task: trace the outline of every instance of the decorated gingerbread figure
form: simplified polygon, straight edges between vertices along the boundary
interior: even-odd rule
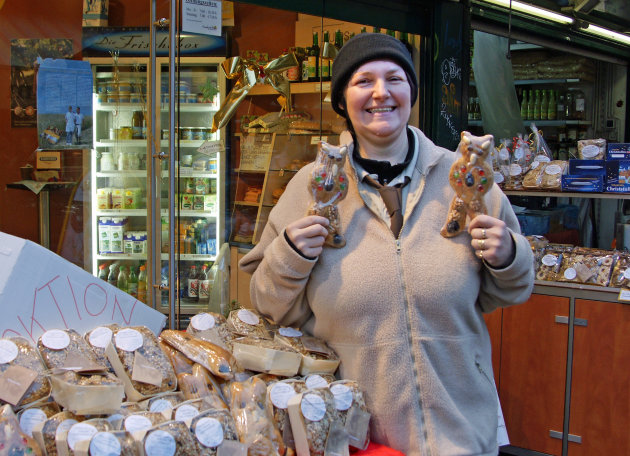
[[[336,146],[320,141],[318,147],[318,151],[309,184],[314,200],[307,214],[323,216],[329,219],[328,232],[325,242],[328,246],[339,248],[345,246],[346,242],[344,237],[341,233],[341,226],[337,204],[346,197],[348,187],[348,183],[344,168],[348,150],[346,146]]]
[[[461,135],[461,140],[458,146],[458,151],[462,154],[452,165],[449,176],[449,183],[456,193],[450,205],[446,222],[441,231],[441,235],[448,238],[456,236],[464,230],[467,215],[471,219],[480,214],[486,214],[487,210],[483,197],[493,184],[493,169],[485,160],[490,154],[493,143],[493,135],[487,135],[480,137],[474,136],[465,130]]]

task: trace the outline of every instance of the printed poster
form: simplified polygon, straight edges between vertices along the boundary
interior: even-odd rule
[[[33,128],[37,126],[37,89],[36,85],[38,66],[38,58],[70,59],[73,55],[73,45],[71,39],[12,39],[11,44],[11,98],[10,103],[12,128]]]
[[[46,59],[40,63],[37,81],[37,101],[38,105],[37,124],[40,149],[92,149],[92,136],[93,119],[92,114],[93,86],[93,75],[89,61],[54,59]]]

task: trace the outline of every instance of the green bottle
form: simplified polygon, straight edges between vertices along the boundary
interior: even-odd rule
[[[331,60],[328,58],[321,57],[320,60],[321,76],[323,81],[329,81],[331,78],[331,70],[330,66]],[[324,45],[325,47],[325,43],[329,43],[329,32],[325,30],[323,34],[322,49]]]
[[[318,43],[318,33],[314,31],[313,36],[313,46],[309,49],[308,58],[308,68],[309,82],[314,82],[319,80],[320,72],[318,63],[320,51]]]
[[[549,105],[548,94],[546,89],[543,89],[542,92],[541,104],[540,113],[540,119],[543,120],[547,120],[548,118],[548,109]]]
[[[527,90],[523,90],[523,97],[522,99],[520,111],[522,119],[524,120],[528,119],[528,104],[529,106],[528,92]]]
[[[547,119],[550,120],[556,120],[557,109],[556,92],[553,90],[549,90],[549,99],[547,113]]]
[[[134,268],[130,268],[130,270],[127,285],[128,289],[127,293],[135,298],[139,297],[138,296],[138,278],[135,272]]]
[[[128,276],[126,271],[126,267],[122,264],[119,269],[119,272],[117,280],[117,287],[122,291],[126,293],[128,292]]]

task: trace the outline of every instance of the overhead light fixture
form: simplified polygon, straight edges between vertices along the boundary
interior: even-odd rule
[[[630,45],[630,36],[626,35],[603,28],[592,24],[590,24],[583,30],[586,32],[595,35],[627,45]]]
[[[546,19],[555,22],[565,24],[571,24],[574,22],[573,18],[545,9],[514,0],[484,0],[484,2],[508,8],[512,7],[512,10],[529,14],[533,16]]]

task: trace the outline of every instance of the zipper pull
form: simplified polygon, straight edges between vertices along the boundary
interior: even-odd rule
[[[399,253],[401,252],[401,244],[400,239],[396,239],[396,252]]]

